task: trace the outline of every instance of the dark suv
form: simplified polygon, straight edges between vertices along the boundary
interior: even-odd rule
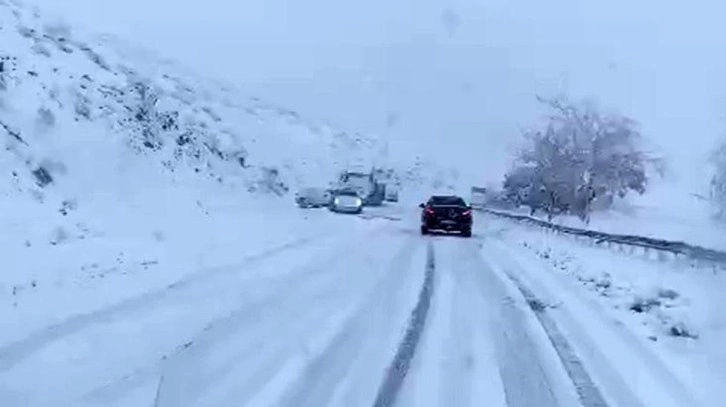
[[[461,197],[455,196],[432,196],[426,204],[418,205],[422,208],[421,223],[421,234],[426,235],[433,231],[452,232],[459,232],[466,237],[471,237],[473,221],[472,209]]]

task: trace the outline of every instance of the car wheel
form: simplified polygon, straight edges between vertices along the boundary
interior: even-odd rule
[[[428,235],[429,233],[429,231],[427,227],[423,226],[421,226],[421,234],[424,235]]]
[[[463,236],[467,238],[468,238],[472,237],[472,233],[471,229],[465,229],[462,233]]]

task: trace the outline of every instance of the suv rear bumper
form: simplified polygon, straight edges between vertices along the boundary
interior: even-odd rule
[[[443,219],[445,220],[428,220],[423,222],[423,226],[430,230],[458,231],[470,230],[472,227],[472,222],[468,221],[450,221]]]

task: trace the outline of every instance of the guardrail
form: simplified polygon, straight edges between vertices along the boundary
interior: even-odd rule
[[[530,224],[565,234],[584,237],[594,240],[596,244],[608,243],[654,250],[671,253],[677,256],[683,256],[693,260],[716,263],[722,266],[726,266],[726,252],[706,248],[679,241],[674,241],[634,235],[627,235],[615,234],[554,224],[549,222],[528,216],[504,212],[488,208],[481,208],[480,211],[508,219]]]

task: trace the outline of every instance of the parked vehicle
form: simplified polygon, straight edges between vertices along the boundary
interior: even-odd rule
[[[329,206],[331,202],[332,195],[330,190],[323,188],[310,187],[308,188],[304,188],[296,193],[295,200],[297,205],[302,208],[317,208]]]
[[[432,196],[427,203],[423,203],[419,205],[422,210],[421,217],[421,234],[426,235],[433,231],[446,232],[459,232],[465,237],[472,237],[473,216],[471,206],[466,204],[463,198],[456,196]]]

